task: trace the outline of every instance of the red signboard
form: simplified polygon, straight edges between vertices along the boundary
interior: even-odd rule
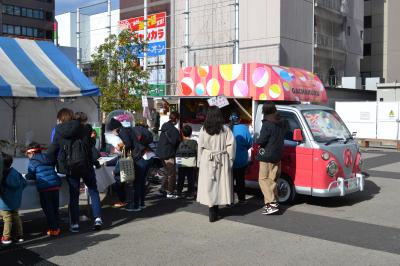
[[[133,31],[137,31],[144,30],[144,16],[133,18],[119,21],[119,24],[120,28],[125,29],[130,29]],[[148,16],[148,29],[162,27],[166,26],[166,12],[159,12],[161,13],[157,13],[149,15]]]

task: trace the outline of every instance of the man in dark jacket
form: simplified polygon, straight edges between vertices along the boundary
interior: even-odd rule
[[[95,220],[94,229],[98,230],[102,227],[101,210],[101,205],[94,168],[93,169],[92,158],[90,151],[91,146],[89,142],[90,136],[87,135],[88,133],[78,120],[67,120],[56,126],[54,138],[48,150],[48,156],[51,161],[57,161],[58,165],[62,161],[61,157],[63,152],[60,151],[64,144],[68,142],[68,141],[81,140],[86,147],[87,155],[87,166],[83,167],[79,170],[86,173],[77,175],[67,174],[67,180],[69,185],[70,195],[69,210],[70,208],[70,232],[79,232],[79,205],[80,183],[80,179],[82,178],[88,190],[91,201],[92,212]],[[72,113],[71,117],[74,118],[74,113],[70,110]]]
[[[264,196],[265,206],[262,213],[267,215],[279,211],[279,208],[277,194],[277,186],[276,181],[280,174],[281,168],[281,160],[283,153],[285,128],[283,122],[280,118],[279,114],[273,102],[265,102],[263,106],[263,111],[264,117],[260,135],[256,143],[260,145],[260,149],[256,158],[260,161],[259,172],[259,184]]]
[[[161,188],[160,193],[165,194],[165,190],[168,198],[174,199],[178,197],[174,194],[176,183],[176,176],[175,161],[176,151],[179,145],[180,141],[180,135],[178,130],[175,126],[179,120],[179,112],[171,112],[169,117],[169,121],[163,124],[161,128],[161,132],[157,148],[157,154],[162,161],[164,166],[164,176]]]

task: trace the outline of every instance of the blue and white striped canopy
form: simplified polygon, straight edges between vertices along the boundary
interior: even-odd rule
[[[66,97],[89,96],[96,96],[100,95],[99,88],[95,85],[52,43],[45,41],[37,41],[22,39],[4,37],[0,37],[0,97]]]

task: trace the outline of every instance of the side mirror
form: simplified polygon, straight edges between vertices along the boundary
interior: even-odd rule
[[[294,129],[293,134],[293,141],[302,142],[304,141],[302,134],[302,130],[300,129]]]
[[[357,133],[358,132],[352,132],[351,136],[352,134],[352,137],[356,137]]]

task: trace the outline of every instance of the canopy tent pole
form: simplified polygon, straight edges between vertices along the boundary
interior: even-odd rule
[[[233,98],[233,100],[236,104],[241,110],[242,112],[243,110],[243,113],[251,119],[252,119],[252,115],[249,113],[247,111],[239,102],[237,99]]]
[[[20,102],[20,100],[17,102],[15,98],[12,98],[12,104],[9,104],[5,99],[0,97],[12,110],[12,128],[13,136],[14,152],[14,156],[16,156],[17,135],[16,118],[16,109],[17,109]]]

